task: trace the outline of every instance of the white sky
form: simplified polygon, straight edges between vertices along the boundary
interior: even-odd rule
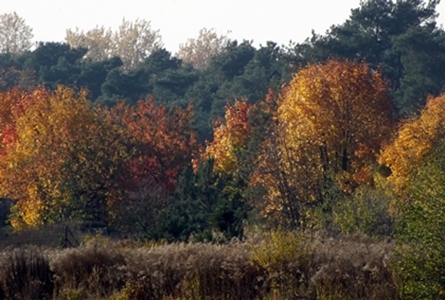
[[[313,28],[317,33],[323,33],[333,24],[340,24],[349,17],[350,9],[358,7],[360,0],[243,0],[0,0],[0,14],[15,12],[20,16],[25,19],[27,24],[32,27],[35,41],[64,41],[65,29],[78,27],[84,30],[92,29],[97,25],[113,28],[117,28],[124,18],[132,22],[138,18],[151,21],[152,28],[160,31],[164,45],[172,53],[176,52],[180,44],[186,42],[188,38],[195,38],[201,28],[214,28],[219,34],[224,34],[231,30],[229,37],[240,41],[244,39],[253,40],[255,46],[271,41],[276,42],[280,45],[287,45],[289,41],[301,42],[310,35]],[[445,3],[438,5],[440,25],[445,21]]]

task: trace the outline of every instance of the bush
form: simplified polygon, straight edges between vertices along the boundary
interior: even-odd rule
[[[419,169],[410,186],[411,201],[405,204],[403,212],[398,221],[398,241],[397,254],[394,264],[399,276],[400,295],[402,299],[444,299],[445,295],[445,245],[444,241],[445,223],[445,174],[445,157],[441,154],[438,158]]]
[[[362,234],[370,236],[390,236],[393,232],[394,222],[388,211],[389,200],[388,197],[382,189],[378,189],[367,186],[360,186],[351,197],[346,197],[334,207],[334,217],[335,223],[340,229],[341,233],[346,234]]]

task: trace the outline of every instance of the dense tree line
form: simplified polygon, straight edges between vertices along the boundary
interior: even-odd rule
[[[369,0],[362,3],[343,24],[333,26],[323,35],[314,34],[303,43],[280,47],[272,41],[256,49],[249,41],[237,42],[203,29],[197,40],[188,40],[177,57],[158,45],[131,62],[115,52],[96,57],[94,39],[117,45],[124,34],[115,34],[99,27],[87,33],[69,31],[71,38],[84,47],[77,48],[65,43],[41,43],[33,50],[0,53],[0,195],[15,201],[8,221],[17,229],[72,219],[103,221],[121,235],[150,240],[224,240],[242,236],[246,221],[267,226],[319,231],[332,235],[353,233],[398,238],[401,256],[396,265],[404,276],[401,290],[408,297],[421,291],[425,298],[437,298],[443,289],[441,267],[445,253],[440,246],[443,227],[443,145],[445,118],[442,91],[445,79],[445,31],[435,23],[437,1],[405,0],[401,1]],[[211,57],[194,55],[212,48]],[[418,257],[417,245],[427,256]],[[124,21],[123,31],[133,27]],[[421,286],[429,278],[439,278]],[[426,266],[419,271],[419,260]]]
[[[290,71],[282,61],[282,50],[273,42],[256,50],[249,41],[240,43],[233,41],[226,46],[223,52],[212,59],[208,67],[203,70],[196,69],[173,56],[165,49],[155,50],[142,62],[130,70],[122,69],[123,64],[119,56],[96,61],[85,58],[89,50],[82,48],[74,48],[62,43],[42,43],[34,50],[18,55],[4,53],[0,55],[0,87],[3,92],[15,86],[25,89],[31,89],[42,85],[53,90],[58,85],[62,85],[88,89],[93,102],[112,106],[123,100],[132,105],[150,95],[159,103],[184,107],[190,102],[194,104],[196,115],[195,120],[197,128],[203,138],[210,138],[211,120],[224,114],[224,106],[228,103],[233,103],[234,99],[247,99],[253,104],[264,97],[269,87],[278,87],[290,77]]]
[[[95,106],[113,109],[122,101],[131,107],[138,107],[138,101],[152,97],[159,106],[187,108],[190,104],[193,111],[188,122],[196,133],[200,142],[209,141],[207,153],[213,153],[216,159],[215,167],[227,171],[242,163],[236,158],[239,154],[252,163],[262,140],[260,132],[271,131],[274,116],[278,103],[286,102],[286,90],[294,88],[289,82],[296,73],[311,65],[325,62],[330,59],[347,59],[368,65],[367,72],[381,73],[383,82],[388,84],[388,101],[383,112],[392,114],[392,122],[399,116],[408,116],[418,113],[425,103],[428,95],[438,95],[442,88],[445,77],[441,71],[445,61],[445,33],[435,22],[437,1],[397,1],[372,0],[361,3],[360,7],[352,10],[350,18],[342,24],[332,27],[323,35],[314,34],[304,42],[281,48],[272,41],[256,49],[249,41],[240,42],[215,34],[213,30],[202,30],[198,38],[190,40],[182,45],[177,57],[163,48],[159,32],[151,29],[150,23],[139,19],[135,22],[124,21],[118,31],[97,27],[89,31],[67,30],[66,43],[41,43],[32,51],[25,42],[31,35],[31,31],[16,14],[2,16],[3,27],[15,20],[19,29],[8,26],[11,31],[21,30],[25,34],[19,38],[23,45],[17,49],[5,33],[3,43],[12,45],[5,48],[0,55],[0,91],[7,93],[13,88],[31,92],[42,88],[46,91],[56,90],[59,85],[88,91],[88,98]],[[337,173],[341,170],[354,174],[364,167],[349,157],[363,145],[357,145],[350,149],[344,144],[334,152],[337,157],[343,157],[342,165],[328,167],[333,161],[328,152],[338,146],[326,148],[323,153],[323,170]],[[256,123],[243,129],[243,143],[225,140],[223,136],[237,127],[222,129],[240,110],[244,110],[244,123]],[[324,72],[341,75],[343,66],[328,64],[330,71],[311,71],[314,78],[322,78]],[[118,47],[131,43],[146,43],[145,49],[136,47],[130,51]],[[360,128],[367,131],[364,140],[368,139],[371,126]],[[358,85],[357,78],[351,75],[351,86]],[[257,137],[246,140],[251,129]],[[250,143],[250,150],[243,154],[239,150],[245,148]],[[346,78],[332,85],[348,84]],[[324,134],[327,124],[323,124],[318,131]],[[363,93],[364,85],[351,93]],[[254,168],[245,166],[246,172],[252,172]],[[293,103],[286,111],[291,111],[295,108]],[[225,113],[227,119],[217,122]],[[357,95],[353,94],[352,98],[357,104]],[[322,106],[311,108],[320,112]],[[243,181],[249,181],[247,175],[243,175]],[[380,126],[381,137],[386,136]],[[244,100],[244,107],[237,100]],[[376,145],[373,153],[379,152]],[[198,54],[206,51],[207,56]],[[340,130],[346,130],[343,123]],[[340,143],[335,137],[333,143]]]
[[[442,70],[445,63],[445,33],[435,22],[437,1],[364,1],[360,7],[352,10],[350,18],[342,24],[332,27],[323,35],[315,33],[303,43],[280,47],[271,41],[257,49],[248,41],[239,42],[230,40],[227,36],[218,36],[211,30],[202,30],[198,38],[190,40],[182,46],[176,57],[164,49],[158,32],[150,29],[150,23],[139,20],[133,23],[124,20],[120,29],[115,33],[100,26],[84,33],[77,30],[67,30],[66,43],[40,43],[34,51],[10,51],[5,48],[0,57],[0,90],[5,91],[14,86],[28,88],[43,84],[53,89],[57,84],[87,88],[93,101],[110,105],[122,100],[132,104],[152,94],[159,103],[170,105],[178,104],[185,107],[188,102],[195,103],[196,125],[203,138],[210,137],[211,120],[224,114],[223,107],[235,99],[245,99],[254,104],[264,97],[269,87],[276,88],[289,81],[292,73],[309,63],[322,62],[330,58],[347,58],[366,62],[374,70],[380,70],[389,82],[393,101],[399,115],[409,115],[417,112],[424,105],[428,94],[438,95],[445,80]],[[146,45],[144,49],[135,48],[131,50],[118,48],[122,44],[141,44],[132,37],[137,34],[148,37],[143,41]]]

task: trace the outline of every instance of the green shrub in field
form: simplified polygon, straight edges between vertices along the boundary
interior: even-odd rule
[[[341,233],[346,234],[364,234],[370,236],[390,236],[393,232],[393,220],[388,211],[389,200],[383,189],[378,189],[365,185],[360,187],[349,197],[345,197],[343,200],[338,202],[334,208],[334,222],[339,228]]]
[[[57,299],[58,300],[86,300],[90,299],[90,298],[87,291],[83,289],[74,289],[66,288],[68,289],[64,289],[58,292]]]
[[[339,184],[334,180],[328,180],[321,192],[323,201],[307,210],[308,221],[309,227],[316,231],[326,233],[331,236],[345,235],[355,234],[373,236],[389,236],[393,233],[394,223],[392,216],[388,213],[389,201],[389,197],[385,185],[381,184],[382,179],[380,174],[376,174],[375,179],[376,186],[364,184],[357,187],[352,191],[347,192],[340,189]]]
[[[437,158],[419,169],[414,177],[409,190],[411,197],[410,201],[406,205],[402,215],[398,221],[398,240],[397,255],[394,262],[399,278],[399,291],[402,299],[445,299],[445,241],[444,237],[445,229],[445,165],[444,146]]]

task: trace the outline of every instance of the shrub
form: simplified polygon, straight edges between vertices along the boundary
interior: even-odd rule
[[[338,202],[334,209],[334,217],[335,223],[340,229],[341,233],[346,234],[362,234],[372,236],[390,236],[393,232],[393,219],[388,212],[389,202],[388,197],[382,189],[377,189],[365,185],[358,188],[351,197],[345,197],[342,201]]]
[[[445,221],[445,143],[444,108],[445,98],[443,93],[440,97],[430,97],[424,109],[416,116],[402,123],[393,142],[383,149],[379,160],[391,168],[391,174],[388,179],[398,197],[394,198],[391,204],[391,211],[397,215],[397,235],[398,240],[397,253],[394,262],[399,278],[400,297],[404,299],[445,299],[445,245],[444,241]]]
[[[445,179],[445,161],[443,153],[438,158],[419,169],[410,187],[411,201],[404,206],[403,214],[398,221],[398,240],[397,255],[394,260],[394,264],[399,276],[400,295],[402,299],[443,299],[445,295],[445,245],[444,241],[445,221]]]

